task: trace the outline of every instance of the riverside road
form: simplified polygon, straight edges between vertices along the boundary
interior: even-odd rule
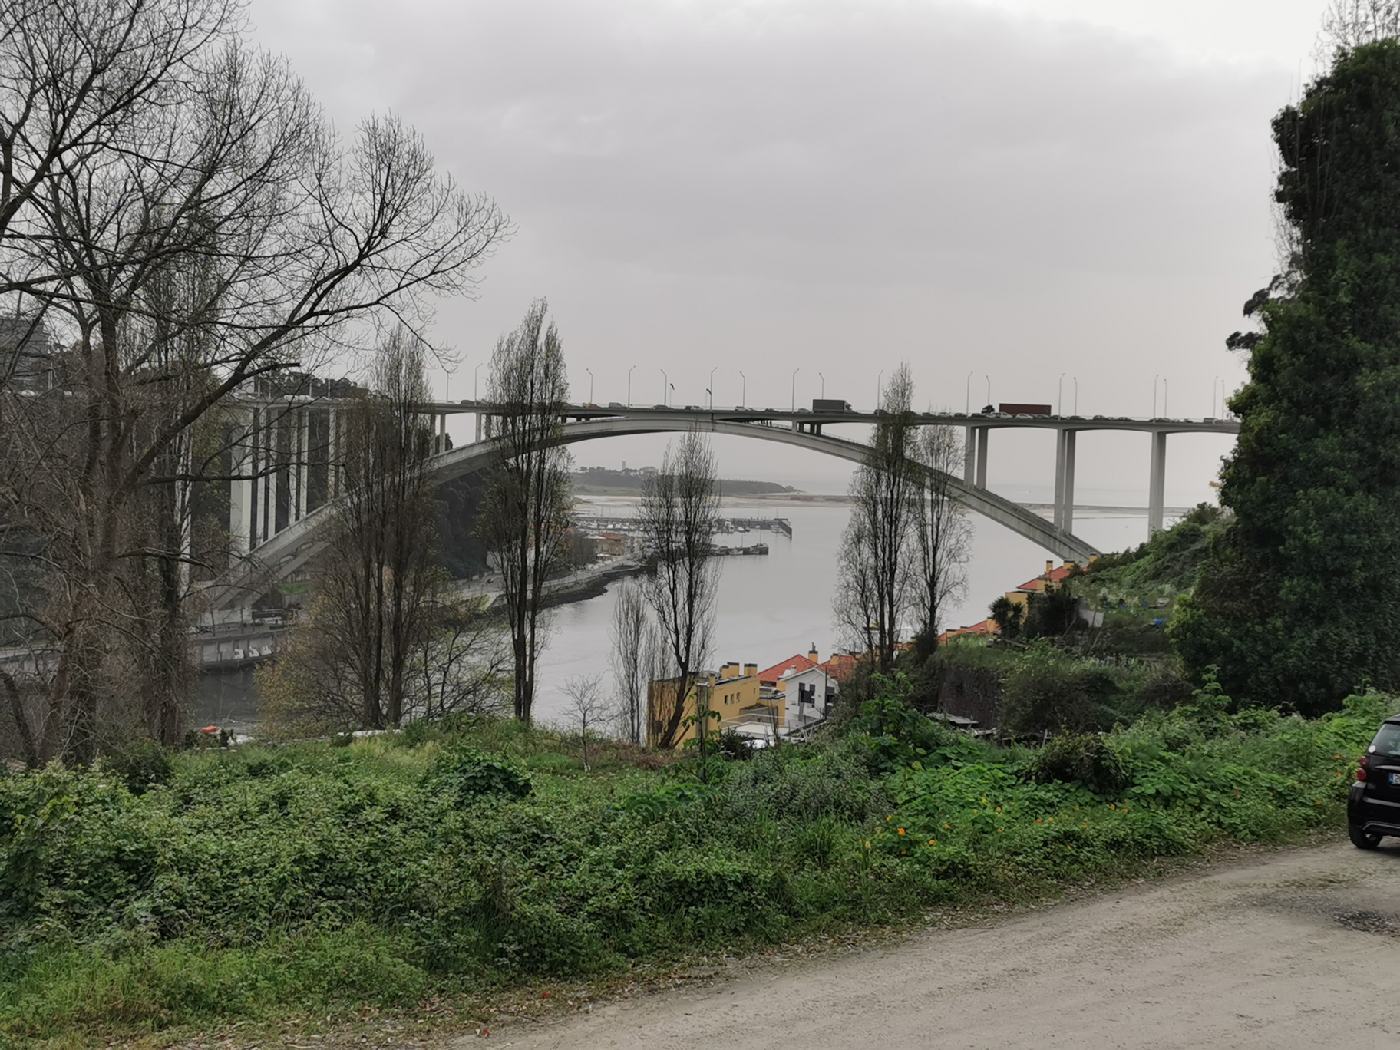
[[[1388,839],[1386,848],[1365,854],[1344,843],[1268,854],[988,924],[919,935],[896,946],[837,957],[745,966],[732,978],[684,991],[638,996],[551,1024],[514,1023],[492,1030],[492,1043],[517,1048],[804,1050],[835,1048],[1018,1048],[1091,1050],[1392,1047],[1400,1044],[1400,850]]]

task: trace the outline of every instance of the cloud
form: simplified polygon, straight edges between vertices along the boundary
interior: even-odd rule
[[[969,4],[894,2],[633,2],[629,0],[274,4],[267,0],[252,9],[263,42],[287,53],[342,124],[373,108],[394,108],[423,131],[443,162],[466,185],[492,193],[518,222],[519,236],[489,264],[478,304],[446,304],[440,316],[449,340],[477,359],[537,294],[550,295],[577,374],[592,366],[605,399],[619,398],[628,365],[669,369],[684,401],[698,400],[710,367],[722,367],[727,390],[746,369],[754,402],[787,403],[791,367],[833,389],[874,390],[873,373],[910,357],[927,400],[961,406],[967,369],[993,374],[996,397],[1050,401],[1059,371],[1079,375],[1088,412],[1146,412],[1152,374],[1172,374],[1181,409],[1205,415],[1214,376],[1240,373],[1221,347],[1243,300],[1272,271],[1269,116],[1289,98],[1295,75],[1285,63],[1211,61],[1089,24],[1030,18]]]

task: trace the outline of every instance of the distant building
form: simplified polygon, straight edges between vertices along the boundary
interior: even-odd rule
[[[775,733],[784,725],[784,703],[782,694],[762,688],[756,663],[727,662],[717,670],[704,671],[691,676],[682,702],[681,725],[674,742],[677,747],[697,738],[701,730],[700,711],[708,711],[708,717],[704,719],[705,732],[717,733],[746,726],[763,726]],[[677,678],[657,679],[650,683],[648,693],[647,744],[653,747],[659,746],[664,730],[675,710]]]
[[[0,318],[0,389],[31,394],[65,386],[65,356],[52,338],[46,325],[35,317],[21,315]]]

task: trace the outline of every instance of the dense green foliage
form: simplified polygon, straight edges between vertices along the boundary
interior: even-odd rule
[[[1214,546],[1200,585],[1173,630],[1182,653],[1197,671],[1216,664],[1227,692],[1257,703],[1287,702],[1306,713],[1330,709],[1362,682],[1387,687],[1400,683],[1400,418],[1400,144],[1400,41],[1386,40],[1339,53],[1330,71],[1310,85],[1300,103],[1282,110],[1273,124],[1282,163],[1275,195],[1288,225],[1292,253],[1287,274],[1251,301],[1263,323],[1258,340],[1235,339],[1250,350],[1249,382],[1230,404],[1242,419],[1238,446],[1223,475],[1222,502],[1235,511],[1235,522]]]
[[[0,780],[0,1041],[64,1037],[83,1042],[100,1034],[368,1004],[409,1008],[425,996],[485,991],[525,980],[596,975],[709,948],[731,950],[838,926],[899,922],[932,905],[1032,897],[1079,879],[1121,875],[1148,858],[1194,851],[1217,839],[1274,840],[1339,820],[1349,764],[1394,701],[1370,696],[1351,701],[1346,712],[1314,723],[1261,711],[1232,717],[1214,694],[1177,712],[1153,714],[1103,738],[1069,738],[1045,752],[998,748],[949,731],[893,696],[870,702],[832,740],[711,763],[710,783],[699,783],[689,761],[656,770],[621,746],[603,750],[585,775],[564,741],[494,721],[371,739],[340,747],[317,744],[177,754],[166,778],[53,768]]]

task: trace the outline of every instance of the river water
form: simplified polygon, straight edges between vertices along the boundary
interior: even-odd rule
[[[744,542],[766,541],[769,555],[725,558],[721,563],[712,665],[731,660],[768,666],[815,645],[824,656],[845,643],[833,626],[832,606],[839,542],[851,510],[847,503],[771,499],[725,500],[723,514],[746,517],[782,516],[792,522],[792,539],[770,532],[748,534]],[[619,583],[602,595],[553,609],[547,647],[539,659],[536,719],[545,723],[565,721],[564,683],[573,676],[607,674],[610,646],[609,631]],[[1043,571],[1046,555],[1036,544],[975,515],[966,594],[949,613],[948,627],[982,620],[992,599]],[[252,671],[203,675],[194,716],[198,725],[214,723],[244,732],[257,722],[257,700]],[[1074,532],[1104,552],[1133,547],[1146,538],[1146,511],[1076,511]],[[638,500],[626,497],[590,497],[580,500],[580,513],[632,513]],[[1082,503],[1116,507],[1130,503],[1132,494],[1102,489],[1078,493]],[[1021,501],[1047,502],[1050,493],[1029,487],[1003,494]]]

